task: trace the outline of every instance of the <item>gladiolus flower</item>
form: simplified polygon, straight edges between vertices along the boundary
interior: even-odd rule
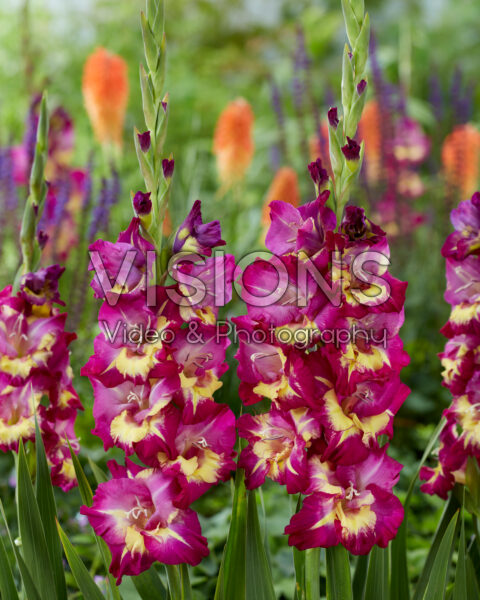
[[[238,98],[227,105],[218,119],[214,135],[213,150],[217,160],[217,168],[220,180],[224,186],[228,187],[242,180],[252,160],[254,152],[254,145],[252,133],[254,115],[249,103],[242,98]]]
[[[127,73],[127,64],[123,58],[100,47],[95,50],[87,59],[84,66],[82,85],[85,106],[97,139],[101,144],[113,144],[119,148],[122,146],[123,127],[129,91]]]
[[[300,549],[341,544],[355,554],[367,554],[375,543],[384,548],[395,535],[403,517],[401,502],[391,493],[402,467],[386,455],[381,436],[393,437],[393,418],[410,392],[398,375],[409,360],[398,334],[402,324],[406,284],[393,278],[379,261],[370,272],[376,278],[370,282],[358,279],[354,265],[357,258],[371,251],[388,258],[389,250],[384,231],[366,218],[363,209],[349,205],[338,229],[335,214],[325,205],[330,193],[326,190],[313,202],[296,208],[285,202],[271,202],[271,224],[266,237],[266,247],[275,255],[270,261],[258,260],[247,267],[241,277],[241,296],[247,302],[247,315],[232,319],[241,332],[237,354],[240,397],[246,406],[268,399],[271,407],[267,413],[243,416],[238,420],[239,434],[248,441],[238,462],[245,470],[247,487],[252,489],[262,484],[266,477],[285,485],[288,492],[307,494],[302,506],[285,530],[291,544]],[[251,298],[262,298],[280,287],[282,295],[264,306]],[[317,180],[317,164],[310,169]],[[328,285],[321,287],[318,273]],[[302,266],[311,270],[302,276]]]
[[[472,124],[457,125],[454,129],[445,139],[442,146],[442,162],[445,175],[448,184],[458,189],[461,194],[463,199],[471,196],[475,190],[478,184],[480,155],[480,133]]]
[[[384,549],[394,536],[403,519],[403,508],[401,503],[391,490],[398,480],[401,465],[386,455],[385,448],[370,455],[365,461],[347,466],[338,466],[315,459],[310,462],[311,494],[303,502],[302,508],[292,518],[285,531],[289,536],[289,544],[303,550],[316,547],[331,547],[341,543],[353,554],[367,554],[375,543]]]
[[[445,499],[455,483],[465,483],[465,469],[469,456],[480,462],[480,397],[478,392],[480,376],[480,226],[480,195],[477,191],[470,200],[464,201],[450,214],[455,231],[448,236],[441,253],[446,257],[447,288],[445,298],[452,306],[449,322],[440,330],[448,339],[444,351],[440,356],[443,369],[443,385],[449,389],[453,396],[452,405],[444,411],[446,423],[440,435],[440,442],[437,467],[423,467],[419,477],[426,482],[420,488],[428,494],[436,494]]]
[[[97,533],[103,537],[112,552],[111,572],[120,580],[123,574],[139,574],[157,560],[167,564],[197,564],[209,552],[196,515],[188,506],[215,484],[227,479],[234,468],[235,418],[229,407],[215,402],[212,395],[222,384],[219,380],[228,367],[224,357],[229,343],[223,327],[216,325],[218,307],[230,300],[234,266],[233,256],[210,257],[213,247],[223,244],[219,222],[202,223],[201,202],[197,201],[174,237],[172,251],[195,255],[195,261],[177,261],[171,273],[176,285],[155,287],[150,283],[153,267],[147,254],[154,248],[141,234],[139,218],[134,218],[127,230],[121,233],[115,243],[99,240],[90,247],[92,259],[91,269],[97,272],[92,284],[96,296],[106,299],[99,311],[99,322],[103,331],[94,339],[94,353],[80,372],[90,378],[94,392],[95,434],[101,438],[105,449],[117,446],[128,455],[136,455],[148,469],[126,461],[127,467],[110,466],[115,479],[98,487],[92,507],[82,509]],[[204,282],[204,292],[198,299],[189,290],[194,279]],[[222,273],[222,298],[218,298],[218,273]]]
[[[59,485],[65,492],[77,483],[66,439],[78,450],[74,430],[74,424],[78,409],[82,408],[72,384],[72,372],[70,367],[68,346],[77,336],[64,331],[66,313],[60,313],[53,303],[62,304],[58,292],[58,279],[64,270],[57,264],[34,273],[29,273],[22,278],[19,292],[13,296],[11,287],[5,288],[0,294],[0,406],[0,449],[18,451],[19,440],[33,440],[35,436],[35,414],[43,438],[48,462],[52,467],[51,477],[54,485]],[[46,397],[47,403],[41,402]]]
[[[392,142],[393,146],[393,152],[398,165],[403,166],[407,166],[416,165],[424,161],[428,155],[430,148],[430,141],[423,132],[419,124],[414,120],[407,117],[403,117],[398,120],[395,125],[395,136]]]
[[[218,246],[225,245],[225,241],[221,240],[221,231],[219,221],[213,221],[207,224],[203,224],[201,212],[201,204],[199,200],[196,200],[189,214],[177,231],[173,245],[173,253],[187,252],[198,253],[210,256],[212,248]]]
[[[109,570],[117,579],[117,584],[121,583],[123,575],[137,575],[146,570],[156,561],[166,564],[176,564],[187,563],[196,566],[208,553],[207,541],[201,534],[201,527],[196,513],[191,509],[182,506],[181,498],[182,490],[181,483],[172,472],[149,469],[144,470],[133,463],[127,462],[128,468],[123,468],[110,461],[109,466],[114,473],[114,478],[98,486],[91,507],[82,506],[80,513],[87,516],[95,532],[105,540],[112,554],[112,562]]]

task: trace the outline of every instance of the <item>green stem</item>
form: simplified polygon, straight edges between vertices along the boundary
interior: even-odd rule
[[[347,551],[342,545],[326,548],[327,600],[352,600],[352,589],[349,556]]]
[[[42,214],[47,190],[44,173],[48,152],[48,122],[46,98],[46,94],[44,94],[41,101],[34,158],[30,172],[29,191],[24,211],[20,234],[20,242],[22,254],[22,264],[15,278],[14,285],[14,292],[18,291],[21,275],[35,270],[38,266],[41,255],[41,250],[37,238],[37,226]]]
[[[180,573],[179,567],[176,565],[165,565],[166,572],[167,574],[170,597],[171,600],[182,600],[182,591]]]
[[[349,199],[351,188],[360,171],[363,155],[363,141],[361,146],[360,157],[356,159],[347,160],[342,151],[349,138],[354,138],[359,124],[365,102],[366,94],[365,85],[370,31],[369,16],[364,11],[364,0],[341,0],[348,40],[344,47],[342,67],[342,83],[341,88],[343,115],[339,117],[339,123],[329,124],[330,160],[334,176],[332,184],[332,190],[335,201],[335,209],[338,226],[341,221],[343,210]]]
[[[305,578],[306,600],[319,600],[320,596],[320,577],[319,573],[320,567],[320,548],[313,548],[305,551]]]
[[[141,14],[142,35],[144,44],[145,66],[140,65],[140,78],[145,124],[150,135],[150,148],[144,152],[141,148],[138,138],[138,129],[134,133],[135,146],[146,189],[150,194],[152,205],[152,213],[146,217],[141,217],[145,236],[153,241],[157,254],[157,279],[161,280],[162,268],[160,257],[164,243],[162,230],[169,198],[170,184],[171,180],[165,177],[162,164],[163,156],[163,147],[165,139],[168,117],[168,96],[164,91],[166,41],[164,29],[165,16],[164,7],[164,0],[147,0],[147,12]]]

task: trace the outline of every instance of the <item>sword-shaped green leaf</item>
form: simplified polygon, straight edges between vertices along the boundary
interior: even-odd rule
[[[19,528],[23,558],[28,567],[29,571],[41,597],[46,600],[56,598],[56,589],[51,562],[41,517],[27,465],[23,443],[21,441],[19,445],[18,462],[17,507]]]

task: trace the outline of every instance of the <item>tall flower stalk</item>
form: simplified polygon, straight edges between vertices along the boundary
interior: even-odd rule
[[[31,169],[29,185],[29,192],[21,226],[20,239],[23,262],[19,274],[31,273],[38,265],[40,260],[41,248],[37,235],[37,226],[41,218],[45,202],[47,189],[44,174],[48,153],[48,121],[45,95],[41,101],[34,158]],[[19,280],[18,276],[14,287],[18,288]]]
[[[215,403],[212,395],[222,385],[219,379],[226,370],[225,352],[229,342],[222,327],[217,325],[218,306],[230,300],[234,261],[232,256],[212,257],[213,247],[224,245],[218,221],[203,224],[200,201],[196,201],[188,215],[172,238],[166,241],[162,234],[174,164],[173,159],[162,155],[168,112],[167,96],[163,94],[165,62],[165,35],[163,31],[163,1],[152,0],[147,3],[147,14],[141,16],[147,68],[140,69],[146,132],[135,131],[135,146],[147,189],[131,195],[135,217],[114,243],[99,239],[90,246],[92,286],[96,297],[104,299],[98,315],[101,332],[94,340],[94,353],[81,372],[90,378],[94,393],[95,434],[103,440],[105,451],[115,446],[125,452],[125,465],[108,462],[112,478],[98,486],[91,506],[82,507],[96,533],[102,537],[110,548],[112,559],[110,570],[119,583],[124,575],[138,575],[157,561],[167,565],[171,599],[177,600],[178,564],[197,565],[208,553],[207,540],[202,536],[198,516],[189,506],[217,482],[228,479],[234,468],[235,418],[228,406]],[[194,280],[204,282],[204,293],[191,293]],[[216,296],[220,271],[223,275],[223,301]],[[175,281],[174,285],[164,285],[169,274]]]
[[[157,252],[161,257],[163,246],[163,224],[168,203],[174,164],[172,158],[163,156],[163,148],[166,135],[169,109],[168,94],[164,92],[166,49],[166,38],[164,28],[164,16],[163,1],[148,0],[146,14],[141,13],[141,23],[146,66],[140,65],[140,80],[146,131],[142,133],[135,129],[134,142],[139,163],[146,187],[146,193],[150,195],[151,204],[151,213],[146,217],[141,218],[142,228],[152,241]]]
[[[68,443],[78,452],[78,444],[75,437],[74,425],[78,409],[83,408],[73,387],[68,346],[77,336],[65,331],[66,313],[62,313],[55,305],[63,305],[58,292],[58,281],[64,269],[57,264],[38,270],[43,244],[37,235],[37,226],[42,215],[46,194],[44,171],[47,155],[47,114],[45,96],[41,103],[36,142],[31,172],[29,193],[23,217],[20,239],[23,261],[16,278],[14,287],[8,286],[0,292],[0,449],[18,451],[20,441],[34,440],[35,436],[35,420],[37,420],[51,469],[52,482],[66,491],[77,484]]]
[[[446,271],[447,287],[444,298],[452,306],[450,318],[441,331],[448,339],[444,351],[440,355],[443,371],[443,384],[453,394],[453,402],[444,412],[446,423],[440,434],[437,466],[421,468],[420,478],[425,481],[421,488],[425,493],[437,495],[445,499],[456,483],[465,484],[469,459],[478,465],[480,460],[480,399],[478,383],[480,379],[479,351],[480,347],[480,296],[478,288],[480,273],[480,193],[476,191],[471,199],[461,202],[459,206],[451,212],[451,219],[455,231],[448,236],[441,251],[446,260]]]
[[[319,158],[308,166],[318,198],[298,208],[288,202],[274,201],[270,204],[271,224],[264,243],[274,256],[268,260],[258,260],[246,268],[242,277],[242,297],[247,305],[247,314],[234,319],[239,330],[238,375],[241,381],[239,392],[246,407],[268,398],[271,408],[262,414],[244,414],[238,421],[239,434],[247,441],[238,463],[244,469],[247,489],[259,487],[267,477],[287,487],[287,493],[304,496],[301,507],[285,529],[290,544],[301,550],[342,546],[354,554],[367,554],[376,544],[384,549],[395,536],[403,517],[403,507],[393,491],[402,466],[388,455],[385,439],[393,436],[393,419],[410,391],[400,380],[400,370],[409,362],[398,333],[403,321],[406,284],[392,277],[388,271],[389,249],[385,233],[367,218],[362,208],[346,205],[361,163],[364,148],[354,140],[364,101],[369,27],[368,15],[363,15],[363,2],[342,2],[350,45],[345,46],[342,85],[343,116],[334,108],[329,109],[330,147],[333,181]],[[314,566],[319,554],[310,554],[306,562],[310,581],[319,578]],[[366,255],[373,266],[368,277],[358,265]],[[327,563],[340,557],[338,549],[327,552]]]
[[[338,222],[340,223],[343,210],[349,199],[351,188],[359,172],[363,158],[364,146],[354,140],[365,102],[366,92],[366,71],[370,32],[370,26],[368,13],[364,14],[364,0],[342,0],[342,6],[346,27],[348,42],[345,46],[343,54],[341,96],[343,115],[339,116],[336,107],[329,110],[329,136],[330,158],[333,172],[332,191],[332,200]]]

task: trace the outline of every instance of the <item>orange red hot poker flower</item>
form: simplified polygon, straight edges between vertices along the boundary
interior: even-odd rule
[[[110,52],[104,48],[99,47],[86,59],[83,75],[82,88],[85,106],[97,139],[101,144],[112,144],[119,148],[122,144],[122,134],[129,90],[127,74],[127,65],[123,58]]]
[[[254,151],[254,143],[252,134],[254,115],[250,105],[244,98],[238,98],[228,104],[219,117],[214,134],[213,151],[216,156],[219,179],[225,187],[229,187],[233,184],[243,179],[253,157]]]
[[[456,127],[445,139],[442,148],[442,162],[445,175],[448,184],[460,190],[463,199],[470,197],[476,189],[478,183],[479,173],[480,149],[480,132],[471,124],[467,123]]]
[[[359,125],[359,132],[360,138],[365,142],[365,152],[367,156],[366,162],[366,175],[369,183],[377,183],[381,174],[381,160],[382,140],[380,122],[381,124],[381,115],[377,100],[371,100],[365,105]]]
[[[301,201],[297,175],[294,169],[286,166],[281,168],[277,171],[269,188],[263,208],[261,221],[264,227],[270,226],[270,203],[275,200],[286,202],[297,208]]]

